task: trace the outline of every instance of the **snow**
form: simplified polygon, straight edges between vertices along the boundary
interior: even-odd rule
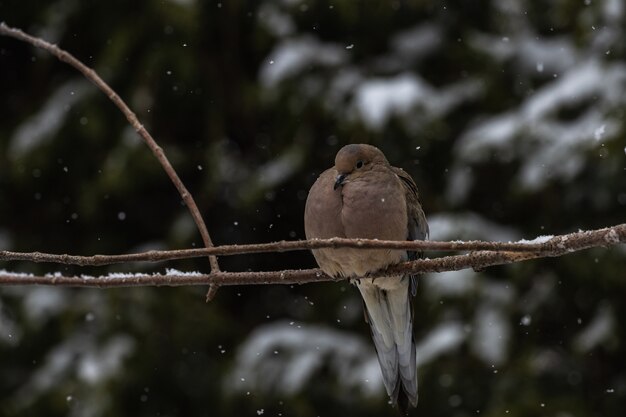
[[[352,94],[362,82],[364,78],[362,74],[355,68],[351,67],[340,67],[330,82],[330,86],[324,93],[324,100],[327,111],[334,112],[344,107],[346,98]]]
[[[134,348],[134,340],[128,336],[124,335],[117,335],[108,339],[105,344],[88,350],[81,356],[77,369],[78,377],[87,383],[91,384],[95,384],[101,381],[109,379],[121,371],[123,360],[133,352]]]
[[[448,202],[453,206],[458,204],[465,200],[474,183],[474,176],[470,165],[462,166],[457,165],[452,168],[449,173],[447,186],[445,190],[445,196]]]
[[[479,358],[489,365],[500,365],[504,363],[508,355],[508,345],[511,335],[510,325],[505,317],[504,312],[499,308],[487,304],[483,304],[478,307],[474,320],[473,330],[470,345],[473,353]]]
[[[314,66],[336,66],[346,61],[346,52],[344,48],[336,44],[323,43],[312,36],[308,35],[303,35],[299,37],[286,39],[280,42],[269,55],[260,70],[259,77],[262,85],[267,89],[275,87],[278,83]]]
[[[541,235],[531,240],[521,239],[516,242],[516,243],[525,244],[540,244],[545,243],[549,241],[553,238],[554,238],[554,235]]]
[[[460,322],[452,321],[438,324],[417,344],[416,351],[416,356],[418,367],[433,361],[438,357],[447,353],[459,347],[461,343],[465,340],[466,335],[463,329],[463,325]]]
[[[237,391],[276,391],[284,393],[292,393],[300,391],[322,367],[330,369],[338,379],[340,388],[347,390],[358,387],[365,395],[378,395],[382,390],[382,381],[377,360],[372,347],[361,336],[357,336],[329,327],[306,325],[293,326],[289,321],[278,321],[258,328],[241,344],[236,356],[234,368],[226,380],[228,388]]]
[[[626,98],[622,93],[626,87],[626,65],[619,63],[602,64],[595,60],[588,60],[571,68],[555,80],[543,86],[521,104],[519,108],[486,119],[477,123],[462,135],[455,150],[460,160],[469,163],[479,162],[495,157],[506,163],[516,156],[523,161],[517,181],[527,189],[537,189],[548,178],[560,178],[567,180],[579,173],[584,165],[584,151],[600,145],[600,139],[609,138],[618,132],[623,122],[610,115],[611,109],[626,103]],[[558,118],[558,110],[576,105],[583,105],[589,100],[593,100],[593,105],[585,105],[579,117],[573,120],[562,120]]]
[[[6,314],[2,304],[2,300],[0,298],[0,345],[4,344],[11,346],[17,346],[21,338],[22,332],[18,325],[10,316]]]
[[[55,137],[58,131],[62,126],[72,106],[79,102],[93,89],[88,82],[82,79],[77,79],[67,82],[59,87],[52,93],[47,101],[38,112],[23,122],[15,131],[9,142],[8,154],[13,158],[19,158],[48,141]]]
[[[611,340],[616,331],[615,327],[616,325],[614,314],[612,308],[608,305],[601,305],[598,309],[595,316],[591,321],[581,332],[576,335],[573,341],[574,348],[581,353],[586,353],[598,346],[605,344]]]
[[[24,295],[22,307],[25,314],[32,323],[42,323],[55,316],[65,310],[69,301],[68,299],[70,295],[66,289],[51,287],[34,287],[29,289]]]
[[[76,372],[83,381],[89,384],[94,384],[112,379],[122,370],[122,362],[134,351],[135,343],[131,337],[123,334],[112,335],[104,342],[98,339],[97,334],[82,328],[53,348],[47,353],[42,363],[31,373],[26,381],[5,405],[19,410],[26,409],[41,396],[72,372]]]
[[[0,274],[3,275],[15,277],[21,277],[23,278],[35,276],[31,273],[23,273],[19,272],[9,271],[5,269],[0,269]]]
[[[12,399],[13,406],[17,408],[26,408],[41,395],[51,389],[64,375],[68,373],[73,364],[73,360],[79,353],[85,349],[87,342],[85,335],[80,333],[71,336],[50,350],[46,355],[42,364],[33,371],[27,381],[17,392]]]
[[[365,82],[358,88],[356,95],[355,104],[361,118],[366,124],[373,128],[381,128],[391,115],[406,113],[418,102],[420,96],[433,96],[432,89],[418,78],[411,74],[401,74],[394,78],[388,79],[372,79]]]
[[[198,276],[203,275],[203,273],[198,271],[182,271],[172,268],[166,268],[166,276],[189,276],[187,277]]]
[[[604,98],[607,102],[617,104],[624,100],[622,92],[616,89],[616,85],[623,85],[626,81],[626,66],[620,63],[608,64],[604,65],[595,60],[580,63],[565,73],[555,81],[550,83],[531,96],[522,106],[522,111],[524,118],[530,121],[537,120],[551,113],[560,106],[569,105],[573,102],[579,102],[584,99],[593,97]],[[603,105],[604,100],[600,100],[598,104]]]
[[[425,282],[425,287],[429,297],[435,300],[447,296],[462,296],[474,290],[476,285],[476,274],[471,268],[458,271],[447,271],[434,274],[429,274],[429,278],[424,280]]]
[[[396,55],[405,59],[415,60],[423,58],[424,56],[438,48],[441,44],[442,39],[442,35],[440,26],[430,23],[423,23],[408,29],[400,32],[393,37],[391,41],[391,46]]]
[[[606,132],[606,124],[605,126],[604,124],[599,127],[595,129],[594,134],[594,138],[597,142],[598,141],[603,138]]]
[[[277,37],[284,37],[292,34],[295,29],[295,25],[290,15],[281,11],[275,4],[269,3],[263,3],[259,10],[258,15],[260,23],[272,34]]]
[[[339,388],[348,392],[357,387],[365,396],[377,396],[383,393],[382,378],[378,362],[372,345],[369,339],[330,327],[309,325],[294,326],[288,321],[278,321],[258,328],[241,344],[236,356],[235,365],[226,380],[228,389],[241,392],[252,391],[277,392],[291,394],[301,391],[322,368],[333,373],[337,379]],[[437,324],[416,346],[418,366],[422,366],[459,347],[466,337],[462,323],[456,320]]]
[[[510,146],[510,141],[524,128],[543,137],[548,144],[558,144],[560,138],[566,137],[574,144],[588,141],[589,137],[588,131],[594,132],[598,127],[603,126],[603,133],[613,133],[616,125],[610,121],[601,124],[602,117],[591,108],[585,114],[585,122],[596,121],[584,135],[576,135],[573,130],[586,127],[587,123],[580,126],[580,122],[573,122],[570,130],[567,123],[559,123],[553,119],[550,125],[552,115],[561,107],[593,97],[601,96],[609,103],[615,104],[624,98],[615,86],[626,84],[626,67],[620,64],[614,64],[607,68],[601,68],[597,62],[591,61],[572,69],[563,76],[542,88],[524,102],[518,111],[491,118],[477,125],[462,137],[459,152],[464,159],[475,161],[482,160],[489,155],[486,151],[496,149],[501,150],[506,146]],[[561,135],[554,137],[547,136],[552,132],[561,128]]]
[[[137,277],[139,275],[143,276],[145,274],[139,273],[135,274],[135,273],[113,272],[111,272],[106,275],[105,274],[106,279],[125,279]],[[81,277],[89,279],[94,277],[87,275],[84,275]]]
[[[490,221],[475,213],[469,212],[460,212],[456,213],[440,213],[427,217],[431,232],[430,239],[443,241],[448,240],[473,240],[477,239],[484,240],[506,242],[514,241],[520,238],[520,234],[516,229]]]
[[[305,153],[303,148],[300,143],[296,143],[276,157],[257,168],[256,171],[251,173],[249,180],[242,184],[239,192],[240,198],[244,200],[252,195],[270,190],[273,190],[285,181],[289,180],[292,176],[296,174],[305,161]]]
[[[512,304],[516,298],[514,287],[507,283],[489,280],[481,281],[480,290],[481,294],[483,297],[483,301],[491,305],[503,307]]]
[[[534,277],[530,277],[533,286],[524,294],[520,298],[524,312],[529,313],[533,312],[549,301],[555,290],[556,291],[557,280],[555,276],[551,274],[545,274]]]
[[[43,289],[35,288],[29,291],[25,303],[31,307],[28,311],[33,311],[36,316],[43,312],[49,313],[51,311],[59,310],[65,301],[62,288],[47,288]],[[147,273],[139,272],[135,273],[127,272],[111,272],[107,274],[100,276],[106,280],[127,279],[139,278],[144,277]],[[171,268],[166,268],[165,276],[178,276],[191,277],[204,275],[199,271],[182,271]],[[33,273],[25,273],[9,271],[0,268],[0,274],[20,278],[33,277]],[[52,278],[64,276],[62,272],[57,271],[44,274],[44,276]],[[92,275],[82,274],[79,277],[83,279],[92,279],[96,277]]]
[[[624,17],[626,8],[625,9],[623,1],[619,0],[607,0],[602,3],[602,10],[604,15],[603,18],[611,23],[617,24],[621,24],[621,19]]]
[[[409,123],[412,118],[418,120],[424,117],[441,117],[458,105],[475,97],[482,92],[482,84],[474,80],[463,81],[452,85],[444,89],[436,89],[414,73],[402,73],[393,77],[383,78],[371,78],[364,81],[357,87],[353,104],[353,114],[360,118],[364,124],[374,130],[380,130],[392,116],[413,116],[406,119]],[[415,129],[420,123],[407,127]]]
[[[276,85],[300,74],[301,87],[297,93],[306,98],[313,96],[322,98],[329,110],[342,113],[344,118],[360,120],[373,130],[380,130],[392,116],[401,116],[408,129],[417,132],[426,120],[444,116],[459,105],[480,96],[484,89],[483,83],[475,79],[466,79],[442,88],[435,88],[415,73],[402,72],[398,70],[407,66],[403,61],[420,59],[438,46],[441,40],[441,33],[434,24],[423,24],[399,33],[393,37],[390,53],[376,57],[371,65],[383,73],[398,73],[390,77],[365,76],[361,68],[350,65],[352,46],[321,42],[312,35],[284,38],[265,59],[259,73],[259,78],[269,97],[273,96]],[[323,80],[310,70],[317,67],[334,68],[330,76]],[[409,52],[404,51],[405,46],[409,48]]]

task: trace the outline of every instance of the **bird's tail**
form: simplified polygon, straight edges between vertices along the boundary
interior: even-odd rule
[[[374,283],[363,280],[357,284],[365,304],[366,314],[376,349],[383,376],[384,385],[393,403],[397,405],[404,415],[409,406],[416,407],[418,399],[417,388],[418,390],[416,359],[416,350],[412,327],[412,311],[410,303],[409,279],[406,277],[402,279],[391,278],[401,285],[385,289],[378,287],[377,282],[385,278],[377,278]]]

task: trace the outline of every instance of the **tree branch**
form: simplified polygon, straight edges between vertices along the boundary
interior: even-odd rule
[[[595,247],[607,247],[626,242],[626,223],[617,226],[589,231],[584,231],[553,237],[545,242],[540,238],[538,243],[454,242],[440,242],[424,241],[400,242],[340,239],[317,240],[290,242],[278,242],[267,244],[221,246],[209,249],[193,249],[197,256],[204,256],[206,251],[229,255],[245,253],[274,252],[285,250],[299,250],[326,247],[349,247],[361,249],[382,248],[431,250],[469,250],[473,248],[483,247],[489,249],[462,255],[447,256],[434,259],[423,259],[399,264],[367,276],[374,277],[415,273],[454,271],[470,268],[479,270],[487,267],[546,257],[555,257]],[[113,287],[207,285],[298,284],[346,279],[329,277],[319,269],[257,272],[228,272],[216,271],[206,274],[196,272],[188,273],[171,270],[166,274],[134,274],[114,273],[103,276],[65,276],[58,274],[39,276],[28,274],[0,271],[0,285],[47,285],[109,288]],[[157,253],[171,255],[170,251],[119,256],[135,256]],[[84,259],[97,260],[99,255],[95,257],[77,257]],[[65,257],[70,255],[49,255],[60,257]],[[155,258],[142,260],[164,260]],[[2,256],[8,252],[0,252]]]
[[[116,255],[102,255],[84,256],[35,252],[22,252],[0,251],[0,261],[8,261],[15,260],[35,262],[44,262],[84,266],[97,266],[133,262],[158,262],[203,257],[208,255],[227,256],[256,253],[282,252],[326,248],[336,248],[345,247],[371,249],[381,248],[420,251],[500,251],[530,253],[539,253],[549,256],[556,253],[561,254],[562,247],[576,250],[582,247],[601,246],[611,240],[624,241],[626,234],[626,223],[611,227],[589,231],[584,231],[558,236],[542,236],[531,241],[511,242],[463,241],[386,241],[363,239],[352,239],[338,238],[297,241],[283,241],[267,243],[240,245],[227,245],[205,248],[158,251],[150,251],[139,253]]]
[[[82,73],[85,77],[99,88],[121,111],[135,130],[139,134],[158,160],[178,191],[181,197],[187,206],[196,225],[201,235],[204,245],[208,248],[213,246],[208,230],[193,197],[188,191],[162,150],[151,135],[139,121],[135,114],[111,87],[92,69],[88,67],[68,52],[40,38],[29,35],[19,29],[7,26],[4,22],[0,22],[0,35],[8,36],[45,50]],[[209,255],[211,270],[216,272],[220,270],[216,255]],[[207,294],[207,301],[214,297],[217,288],[210,288]]]

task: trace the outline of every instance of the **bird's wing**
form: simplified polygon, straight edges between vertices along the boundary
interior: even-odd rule
[[[419,201],[418,188],[411,176],[407,172],[400,168],[392,167],[393,170],[400,179],[405,191],[406,198],[408,223],[407,227],[408,231],[407,240],[424,240],[428,239],[429,229],[424,212]],[[412,260],[422,257],[422,252],[408,251],[408,258]],[[411,276],[411,293],[415,295],[417,287],[416,275]]]

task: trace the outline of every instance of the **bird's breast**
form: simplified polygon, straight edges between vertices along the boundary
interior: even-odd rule
[[[307,238],[326,238],[339,237],[387,240],[407,240],[408,228],[406,205],[403,189],[396,176],[391,173],[375,177],[373,182],[365,178],[350,179],[337,189],[333,189],[336,173],[333,168],[324,172],[311,188],[305,209],[305,230]],[[372,249],[364,250],[349,248],[330,248],[312,250],[320,267],[330,276],[360,277],[406,259],[406,251],[383,249]]]
[[[346,237],[351,238],[361,238],[385,240],[407,240],[407,219],[406,200],[401,186],[392,181],[396,178],[390,178],[385,181],[380,181],[380,185],[372,186],[365,180],[350,182],[343,187],[342,194],[342,203],[341,217]]]

